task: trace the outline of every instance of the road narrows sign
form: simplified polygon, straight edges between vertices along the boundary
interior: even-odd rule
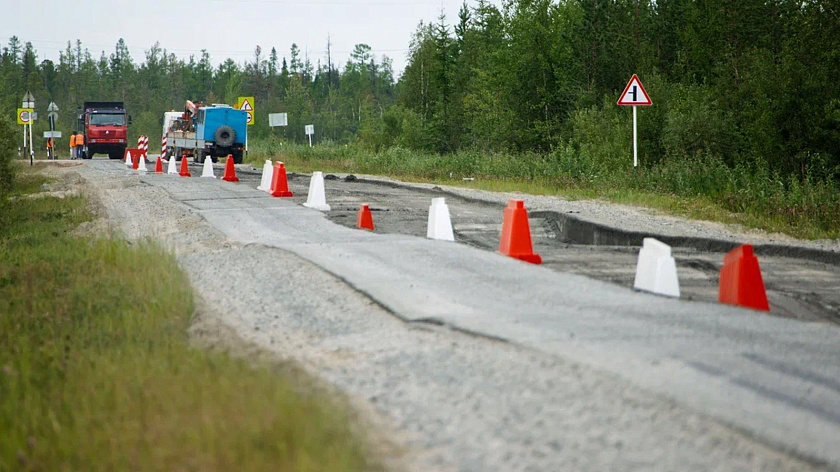
[[[653,104],[637,75],[634,74],[623,91],[617,103],[618,105],[633,106],[649,106]]]

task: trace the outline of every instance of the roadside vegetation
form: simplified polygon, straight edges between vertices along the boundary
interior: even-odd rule
[[[840,187],[823,175],[806,175],[805,179],[770,172],[766,166],[737,166],[732,169],[716,158],[685,160],[636,169],[606,164],[595,155],[572,144],[547,154],[529,153],[491,153],[476,151],[460,151],[443,156],[432,152],[423,152],[394,147],[377,152],[359,145],[322,144],[312,147],[269,139],[252,144],[249,159],[258,168],[266,158],[285,160],[289,171],[310,172],[314,170],[387,175],[395,178],[498,191],[553,195],[574,199],[596,199],[657,209],[676,215],[735,224],[809,239],[840,238]],[[464,181],[465,176],[476,180]]]
[[[117,238],[75,238],[70,232],[90,218],[84,198],[27,198],[45,182],[37,167],[21,166],[10,186],[0,180],[0,369],[0,471],[167,470],[225,471],[244,470],[325,471],[378,470],[368,458],[364,442],[352,431],[347,411],[323,393],[312,393],[312,381],[299,372],[269,364],[258,364],[219,353],[210,353],[191,347],[187,334],[194,308],[188,281],[172,256],[151,243],[131,244]],[[9,146],[2,146],[0,169],[9,169]]]

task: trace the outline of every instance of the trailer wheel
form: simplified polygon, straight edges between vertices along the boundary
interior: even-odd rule
[[[232,127],[228,125],[222,125],[215,131],[214,135],[215,141],[217,145],[223,147],[227,147],[233,145],[235,141],[236,134]]]
[[[205,160],[205,152],[202,150],[196,150],[195,155],[195,162],[199,164],[203,164]]]

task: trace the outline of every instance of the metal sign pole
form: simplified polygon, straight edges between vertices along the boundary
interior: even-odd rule
[[[34,150],[33,146],[32,137],[33,132],[32,125],[33,120],[32,118],[32,114],[30,114],[29,127],[29,135],[30,157],[30,166],[34,165]]]
[[[633,148],[634,164],[634,168],[638,166],[637,149],[637,107],[633,105]]]

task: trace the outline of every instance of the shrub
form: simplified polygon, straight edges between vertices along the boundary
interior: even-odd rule
[[[0,215],[5,214],[5,207],[8,203],[8,199],[13,187],[15,171],[13,160],[15,156],[16,140],[16,133],[13,125],[11,121],[5,118],[0,118]],[[0,227],[2,227],[2,222],[0,222]]]

